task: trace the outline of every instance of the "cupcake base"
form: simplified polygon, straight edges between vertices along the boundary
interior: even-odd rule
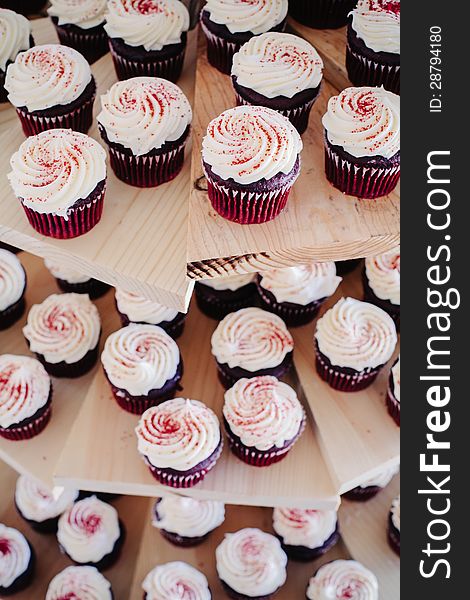
[[[355,8],[357,0],[291,0],[289,3],[289,14],[300,23],[312,28],[323,29],[335,29],[343,26],[347,24],[349,12]]]
[[[275,367],[263,369],[252,372],[246,370],[239,367],[230,368],[227,364],[222,364],[217,362],[218,376],[220,381],[225,388],[228,389],[234,385],[239,379],[246,378],[250,378],[268,375],[281,379],[291,368],[293,363],[292,352],[289,352],[280,364]]]
[[[227,596],[233,600],[272,600],[275,596],[278,590],[276,589],[272,594],[260,596],[249,596],[237,592],[229,586],[222,580],[220,580],[222,586]]]
[[[364,502],[369,500],[378,494],[382,489],[382,488],[378,486],[374,486],[362,487],[359,486],[341,495],[342,497],[352,501]]]
[[[44,534],[52,534],[57,531],[57,527],[59,516],[45,520],[40,522],[29,519],[25,517],[19,508],[15,500],[15,507],[18,513],[23,520],[34,530],[39,533]]]
[[[339,535],[338,524],[335,530],[331,535],[321,546],[312,549],[305,546],[297,546],[284,544],[282,537],[277,536],[281,543],[283,549],[286,553],[289,559],[299,562],[308,562],[314,560],[329,551],[339,540]]]
[[[186,489],[194,486],[203,480],[208,472],[213,469],[223,449],[223,441],[221,436],[219,444],[212,454],[208,458],[201,462],[191,469],[187,471],[178,471],[168,468],[160,468],[153,466],[145,456],[144,459],[151,473],[156,480],[163,485],[176,489]]]
[[[52,410],[52,396],[53,392],[51,386],[48,399],[45,405],[38,410],[34,415],[18,423],[5,428],[0,427],[0,436],[11,441],[21,441],[30,439],[40,434],[45,428],[50,421]]]
[[[195,288],[195,294],[197,303],[199,308],[206,316],[220,321],[227,315],[240,309],[255,306],[257,298],[255,282],[249,283],[235,290],[217,290],[196,281]]]
[[[92,278],[85,282],[79,283],[70,283],[67,281],[56,277],[57,284],[62,291],[66,293],[71,293],[88,294],[91,300],[99,298],[106,294],[111,287],[111,286],[101,281]]]
[[[91,65],[109,52],[108,36],[104,28],[104,23],[88,29],[84,29],[73,24],[58,24],[58,17],[52,16],[51,19],[54,25],[61,44],[68,46],[73,48],[82,54]]]
[[[0,331],[4,330],[10,327],[18,321],[23,315],[25,311],[26,304],[25,303],[24,294],[18,301],[6,309],[0,312]]]
[[[36,567],[36,555],[34,549],[28,541],[28,545],[30,549],[31,554],[29,563],[25,571],[18,577],[14,581],[9,587],[4,587],[0,586],[0,598],[7,597],[18,593],[30,586],[34,578]]]
[[[50,363],[46,361],[43,355],[35,353],[36,358],[41,362],[48,373],[52,376],[59,378],[77,378],[89,372],[96,364],[98,358],[99,342],[96,347],[88,351],[83,358],[76,362],[70,364],[63,361],[56,363]]]
[[[364,301],[374,304],[386,312],[393,320],[399,333],[400,330],[400,305],[396,305],[389,301],[379,298],[374,292],[370,286],[365,269],[364,267],[362,274],[362,278],[364,293]]]
[[[392,519],[391,514],[389,514],[388,521],[388,541],[390,546],[397,555],[400,556],[400,532],[394,525]]]
[[[182,313],[178,313],[174,319],[170,321],[164,321],[155,325],[162,328],[169,336],[176,340],[181,336],[184,330],[185,324],[186,314]],[[116,305],[116,309],[120,317],[121,322],[123,327],[128,326],[131,322],[127,315],[121,312]],[[131,321],[139,324],[149,324],[145,322],[141,322]]]

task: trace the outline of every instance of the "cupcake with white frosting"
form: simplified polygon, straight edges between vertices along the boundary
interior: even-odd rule
[[[389,543],[392,548],[396,553],[396,554],[400,555],[400,496],[399,496],[393,500],[390,510],[388,520],[388,537]]]
[[[0,358],[0,437],[12,440],[25,440],[33,437],[41,433],[48,423],[51,416],[52,388],[51,379],[40,362],[31,357],[8,354],[2,354]]]
[[[209,537],[210,533],[222,524],[225,519],[225,506],[221,501],[199,500],[175,495],[165,497],[157,500],[154,507],[152,525],[159,530],[163,537],[173,544],[179,547],[191,547],[201,544]]]
[[[253,0],[249,2],[241,2],[237,0],[208,0],[203,7],[200,16],[201,27],[206,37],[207,45],[207,55],[209,63],[223,73],[230,75],[233,57],[240,47],[254,36],[271,31],[284,32],[288,8],[288,0]]]
[[[351,19],[348,27],[347,38],[346,65],[350,81],[356,86],[382,86],[386,89],[396,94],[400,94],[400,0],[359,0],[356,7],[350,12]]]
[[[179,79],[183,66],[190,20],[188,11],[183,3],[178,0],[147,0],[143,3],[132,0],[108,0],[105,29],[109,37],[110,48],[117,75],[120,80],[142,76],[160,77],[175,82]]]
[[[34,576],[36,559],[33,548],[29,542],[19,530],[9,527],[0,522],[0,597],[12,595],[25,589],[31,584]]]
[[[380,371],[392,356],[397,342],[397,335],[394,322],[386,312],[372,304],[348,297],[343,297],[317,321],[315,336],[316,366],[319,376],[336,390],[347,392],[358,391],[366,388],[372,384]]]
[[[299,133],[288,119],[277,111],[261,106],[239,106],[225,111],[210,122],[202,142],[202,158],[203,170],[208,183],[208,197],[215,211],[226,219],[242,224],[264,223],[277,217],[285,208],[291,189],[300,173],[300,156],[303,146]]]
[[[56,280],[57,284],[62,291],[66,293],[70,292],[75,293],[87,294],[92,299],[96,299],[104,295],[110,288],[108,284],[90,277],[87,275],[70,267],[59,260],[47,258],[44,261],[46,267]]]
[[[0,248],[0,331],[8,328],[20,319],[24,313],[25,307],[26,273],[20,261],[12,252]]]
[[[31,350],[41,362],[48,373],[56,377],[78,377],[88,372],[96,363],[98,356],[98,346],[101,330],[101,323],[98,310],[86,295],[82,294],[67,293],[69,294],[54,294],[48,297],[40,304],[33,305],[29,312],[26,326],[23,329],[23,333]]]
[[[395,189],[400,177],[400,98],[396,94],[379,87],[352,87],[344,89],[340,94],[329,99],[327,111],[322,120],[325,131],[325,165],[327,177],[331,184],[343,193],[366,199],[373,199],[388,195]]]
[[[125,410],[134,414],[142,414],[145,410],[166,400],[173,398],[177,390],[181,389],[179,385],[183,371],[182,361],[179,349],[175,341],[160,327],[153,325],[131,323],[127,326],[111,334],[107,339],[101,356],[101,360],[105,375],[110,384],[113,395],[119,406]]]
[[[107,4],[106,0],[51,0],[48,12],[54,25],[61,44],[72,47],[81,53],[91,65],[109,51],[107,34],[104,28],[106,8]]]
[[[345,493],[342,497],[355,501],[367,501],[373,497],[387,486],[398,472],[399,470],[399,465],[385,468],[375,475],[363,481],[360,485]]]
[[[211,318],[218,320],[222,319],[230,313],[256,304],[256,287],[255,280],[256,276],[254,273],[228,276],[197,281],[195,285],[195,294],[197,303],[199,308],[203,313]]]
[[[137,448],[155,479],[161,484],[175,488],[189,488],[203,480],[205,476],[215,465],[221,453],[223,444],[219,421],[215,413],[200,401],[181,398],[176,398],[150,408],[143,414],[135,431],[137,438]]]
[[[400,356],[398,356],[391,369],[389,375],[386,399],[386,403],[389,413],[392,417],[398,426],[400,426],[400,409],[401,405],[400,398]]]
[[[204,574],[187,563],[180,561],[175,561],[156,566],[147,574],[142,583],[142,588],[144,592],[144,600],[186,600],[189,598],[197,600],[211,600],[212,596],[210,590],[207,579]]]
[[[372,303],[380,307],[390,315],[396,324],[399,331],[400,327],[400,246],[390,251],[373,257],[366,258],[363,275],[364,295],[364,300]]]
[[[157,325],[175,340],[183,333],[186,315],[172,308],[166,307],[161,304],[137,294],[124,290],[120,288],[116,288],[115,295],[115,303],[123,326],[127,326],[130,323]]]
[[[102,109],[97,118],[101,136],[109,148],[111,166],[117,177],[126,183],[140,187],[154,187],[171,180],[177,176],[183,167],[185,146],[189,136],[192,117],[192,111],[188,100],[180,88],[172,82],[157,77],[136,77],[128,80],[115,83],[101,98]],[[174,1],[184,7],[178,0]]]
[[[103,570],[111,566],[119,557],[125,537],[124,527],[115,508],[109,504],[103,502],[94,496],[90,496],[76,502],[61,515],[58,523],[57,538],[61,551],[67,555],[75,564],[93,566],[99,570]]]
[[[344,598],[344,590],[350,590],[347,597],[351,600],[379,600],[379,588],[376,576],[359,562],[352,560],[335,560],[322,566],[318,570],[310,580],[307,588],[306,595],[307,600],[323,600],[326,598]]]
[[[294,341],[283,320],[278,316],[258,308],[250,307],[229,314],[221,321],[211,337],[212,354],[216,360],[219,378],[226,389],[232,387],[238,379],[267,375],[275,376],[279,379],[291,369]]]
[[[265,467],[278,462],[285,458],[304,430],[306,418],[305,411],[294,390],[288,385],[271,376],[260,376],[249,379],[240,379],[225,393],[223,410],[224,424],[232,452],[245,463],[255,466]]]
[[[93,105],[96,93],[96,84],[87,60],[78,52],[72,48],[58,44],[37,45],[18,54],[15,60],[7,69],[5,84],[9,100],[15,107],[26,136],[32,136],[49,129],[69,128],[86,134],[91,127],[93,116]]]
[[[216,550],[216,566],[218,575],[225,591],[229,597],[238,600],[260,599],[271,600],[279,589],[284,585],[287,577],[286,567],[287,563],[287,557],[278,539],[272,535],[255,528],[247,528],[231,533],[227,533],[224,539]]]
[[[26,139],[12,157],[10,162],[12,171],[7,175],[13,191],[20,202],[32,227],[40,234],[59,239],[67,239],[77,237],[90,231],[100,220],[103,208],[106,185],[106,153],[99,143],[87,135],[67,129],[52,129]]]
[[[348,16],[351,10],[355,7],[357,0],[289,0],[289,15],[293,17],[298,22],[309,27],[319,29],[336,29],[342,27],[347,24]]]
[[[110,582],[94,567],[90,566],[70,566],[58,573],[50,582],[46,593],[45,600],[63,600],[67,598],[82,600],[113,600],[114,596],[112,591]]]
[[[324,554],[338,542],[339,538],[337,515],[336,511],[327,510],[294,509],[286,508],[273,508],[273,529],[280,540],[283,548],[290,559],[301,561],[308,561],[313,560]]]
[[[7,93],[4,87],[6,71],[8,66],[15,60],[18,53],[28,49],[34,45],[34,41],[31,34],[31,26],[30,21],[23,16],[12,10],[4,8],[0,8],[0,103],[8,102]]]
[[[276,269],[258,274],[257,285],[263,308],[276,314],[282,318],[288,327],[299,326],[311,322],[315,317],[324,301],[335,293],[341,281],[341,277],[336,276],[336,267],[334,262],[325,262],[321,263],[314,263],[281,269]]]
[[[17,479],[15,491],[15,505],[17,510],[21,517],[31,525],[33,529],[42,533],[56,532],[58,519],[62,513],[70,507],[78,497],[78,490],[68,488],[58,487],[51,489],[35,479],[21,474]]]
[[[233,58],[231,74],[238,105],[261,105],[278,111],[290,120],[301,135],[307,128],[310,111],[319,94],[323,68],[323,62],[314,47],[304,39],[292,34],[277,32],[271,32],[253,37],[240,48]]]

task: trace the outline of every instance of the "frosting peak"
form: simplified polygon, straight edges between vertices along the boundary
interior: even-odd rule
[[[51,0],[51,5],[48,9],[49,16],[57,17],[59,26],[68,24],[75,25],[83,29],[90,29],[102,24],[105,19],[105,13],[107,4],[106,0]]]
[[[174,561],[156,567],[149,572],[142,583],[142,587],[145,593],[146,600],[211,600],[211,594],[206,577],[199,571],[187,563],[179,561]]]
[[[52,490],[48,488],[43,484],[35,479],[21,475],[17,480],[15,494],[15,502],[22,515],[27,519],[37,522],[41,522],[58,517],[62,513],[71,506],[78,496],[78,490],[65,488]]]
[[[281,24],[287,15],[288,7],[288,0],[208,0],[202,10],[209,12],[211,22],[226,26],[231,33],[250,32],[256,35],[267,31]]]
[[[155,518],[152,522],[154,527],[185,537],[203,537],[223,523],[225,516],[225,508],[223,502],[204,500],[199,500],[178,496],[167,496],[157,501],[155,508]]]
[[[376,52],[384,52],[398,54],[400,53],[400,0],[359,0],[355,9],[351,12],[352,18],[352,28],[360,39],[362,39],[366,46]]]
[[[156,302],[147,299],[134,293],[117,288],[115,292],[115,297],[118,310],[128,318],[130,322],[139,323],[145,323],[157,325],[163,322],[172,321],[178,315],[178,311],[174,309],[168,308]]]
[[[307,600],[378,600],[379,596],[377,579],[373,573],[367,569],[359,562],[352,560],[335,560],[322,566],[310,580],[307,592]]]
[[[108,600],[113,600],[113,596],[110,583],[94,566],[71,566],[66,568],[55,576],[50,583],[46,595],[45,600]]]
[[[337,526],[337,515],[336,511],[280,508],[273,509],[273,527],[275,531],[282,539],[285,545],[302,546],[313,549],[323,546],[336,530]]]

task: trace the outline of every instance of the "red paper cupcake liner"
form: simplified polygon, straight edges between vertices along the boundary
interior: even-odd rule
[[[386,405],[389,413],[394,420],[398,427],[400,425],[400,404],[393,395],[393,394],[389,386],[387,390],[386,401]]]
[[[183,67],[185,52],[185,46],[178,55],[166,59],[160,60],[133,61],[123,57],[116,52],[110,42],[109,46],[118,80],[124,80],[135,77],[142,77],[142,76],[163,78],[176,83],[180,77]]]
[[[400,178],[400,165],[387,168],[369,167],[356,164],[342,158],[330,147],[326,146],[325,151],[325,167],[327,179],[338,189],[342,192],[359,198],[368,199],[373,199],[390,194],[396,186]]]
[[[280,303],[272,300],[265,292],[261,285],[258,283],[258,291],[261,301],[261,307],[266,310],[280,316],[288,327],[295,327],[302,326],[311,322],[317,316],[321,306],[326,299],[321,299],[304,306],[291,303]]]
[[[186,140],[177,147],[168,152],[154,155],[148,154],[140,156],[135,156],[130,153],[125,153],[114,147],[109,146],[110,163],[114,172],[119,179],[130,185],[145,188],[154,187],[170,181],[176,177],[180,172],[184,163],[184,151]]]
[[[26,111],[20,108],[16,109],[18,115],[21,122],[22,128],[24,133],[27,137],[38,134],[47,130],[60,128],[71,129],[78,132],[87,133],[92,125],[93,119],[93,105],[95,98],[95,94],[93,97],[85,102],[79,107],[65,114],[54,116],[39,116],[33,112]]]
[[[50,420],[52,411],[52,407],[50,403],[45,410],[33,421],[22,427],[0,428],[0,437],[14,441],[18,441],[30,439],[38,435],[43,431]]]
[[[90,64],[95,62],[109,52],[108,36],[104,30],[90,34],[87,30],[77,31],[55,25],[55,28],[61,44],[68,46],[73,48],[82,54]]]
[[[362,390],[370,386],[374,382],[381,368],[370,369],[354,374],[348,374],[336,369],[327,363],[322,357],[317,348],[316,350],[316,368],[320,377],[334,389],[345,392],[353,392]]]
[[[207,57],[210,64],[221,72],[229,75],[231,72],[233,56],[236,52],[238,52],[242,44],[228,41],[216,35],[207,28],[201,19],[200,24],[206,38],[207,44]]]
[[[89,203],[82,203],[78,207],[69,209],[68,214],[68,219],[51,213],[39,213],[25,206],[21,200],[22,205],[31,226],[39,233],[46,236],[58,239],[71,239],[83,235],[92,229],[100,220],[102,213],[106,186],[104,186],[100,194]]]
[[[149,407],[155,406],[167,400],[174,398],[176,392],[178,388],[175,386],[170,392],[163,394],[157,400],[150,398],[134,397],[123,394],[122,390],[119,389],[112,385],[111,385],[113,396],[119,406],[124,410],[132,414],[142,415]]]
[[[348,44],[346,54],[346,64],[349,80],[356,86],[374,86],[378,87],[382,86],[386,89],[396,94],[400,94],[400,65],[388,65],[377,61],[373,61],[353,51]]]

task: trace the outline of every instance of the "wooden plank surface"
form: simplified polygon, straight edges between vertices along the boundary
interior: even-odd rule
[[[36,574],[31,586],[22,592],[14,595],[15,600],[28,600],[44,598],[50,580],[59,572],[73,563],[67,557],[60,553],[57,541],[55,536],[36,533],[18,514],[14,506],[14,491],[17,474],[0,461],[0,522],[20,530],[27,538],[33,546],[37,556]],[[126,527],[127,535],[120,559],[114,566],[102,573],[111,583],[116,600],[130,600],[130,586],[142,537],[141,536],[146,519],[146,513],[147,499],[123,497],[112,501]]]
[[[315,366],[314,339],[315,322],[303,327],[293,330],[295,345],[294,360],[297,373],[317,425],[321,447],[333,478],[341,494],[379,473],[384,469],[399,464],[400,430],[388,413],[385,404],[385,398],[389,368],[393,360],[384,368],[374,384],[365,390],[353,393],[336,392],[318,376]],[[345,278],[338,291],[325,305],[322,312],[326,310],[342,296],[352,296],[362,299],[362,286],[359,268]]]
[[[71,266],[109,283],[143,294],[164,304],[182,310],[187,308],[193,285],[186,278],[186,245],[190,162],[189,149],[183,170],[174,181],[152,189],[139,189],[120,182],[109,167],[104,213],[100,223],[88,234],[72,240],[55,240],[37,234],[30,226],[19,203],[12,193],[6,175],[10,171],[9,160],[24,139],[15,110],[11,107],[0,112],[0,138],[3,150],[0,156],[0,239],[38,255],[59,258]],[[100,109],[99,97],[117,80],[109,53],[93,65],[92,69],[98,86],[98,93],[94,108],[96,116]],[[194,62],[196,35],[193,31],[189,36],[184,72],[179,83],[192,102],[194,87]],[[40,19],[33,22],[33,35],[41,42],[58,40],[49,19]],[[95,123],[90,134],[101,142]]]
[[[321,122],[328,98],[338,92],[327,81],[313,108],[307,132],[303,135],[302,172],[293,189],[286,210],[272,222],[259,225],[241,225],[230,222],[217,215],[209,203],[206,192],[198,189],[206,183],[202,173],[200,149],[203,135],[210,120],[227,108],[234,106],[235,100],[230,80],[207,63],[203,35],[199,35],[194,111],[194,141],[192,159],[188,251],[188,275],[193,278],[220,276],[235,271],[254,271],[315,260],[337,260],[376,254],[391,248],[397,244],[399,235],[399,193],[397,189],[390,197],[369,201],[343,195],[327,182],[324,170],[323,129]]]

